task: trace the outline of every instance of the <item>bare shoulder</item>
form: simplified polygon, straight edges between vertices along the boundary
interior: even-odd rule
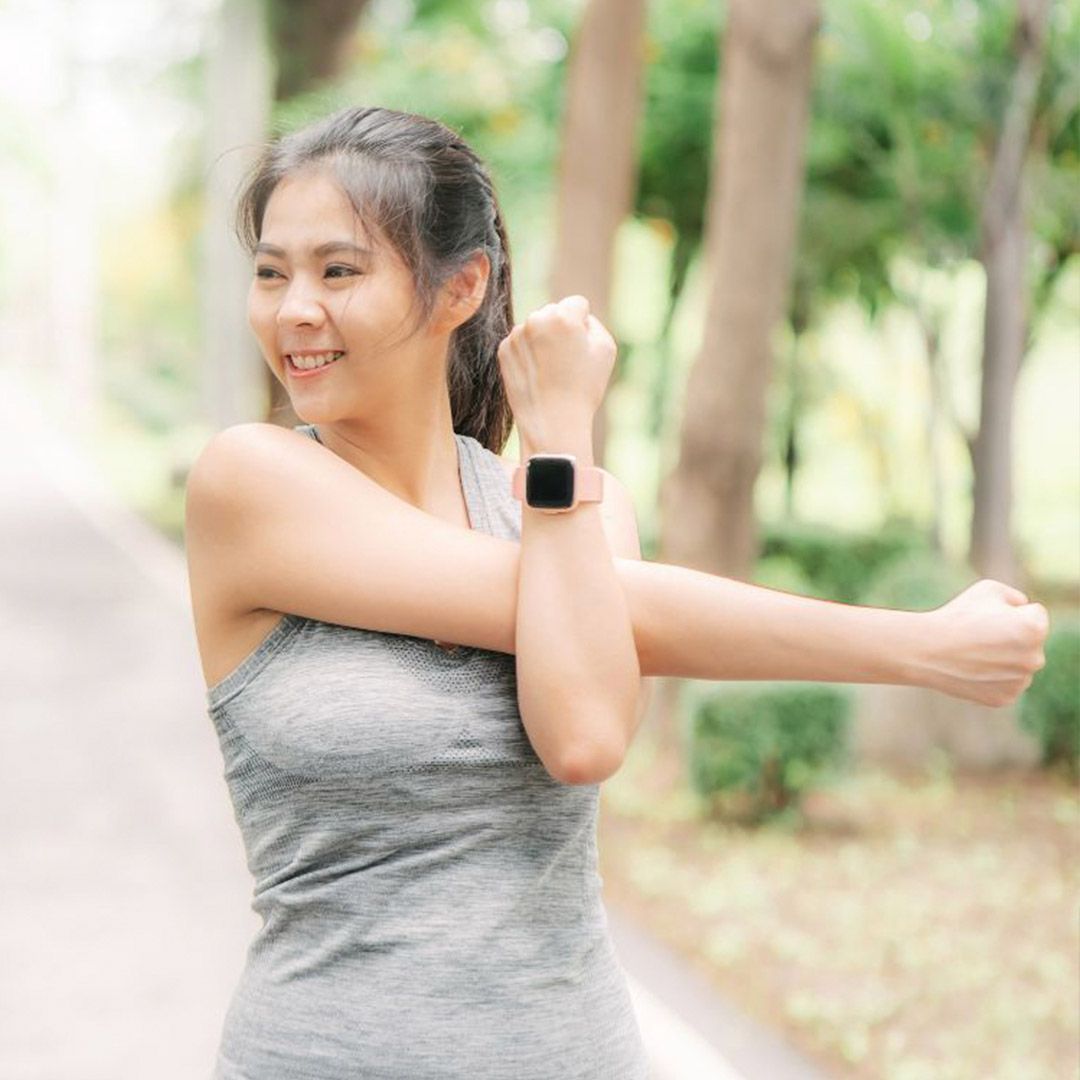
[[[249,422],[233,425],[214,434],[199,453],[189,472],[186,488],[186,507],[189,517],[193,510],[214,510],[219,512],[236,505],[244,494],[245,484],[256,483],[273,472],[283,459],[292,459],[298,452],[305,461],[320,460],[319,447],[314,441],[290,429],[269,423]]]
[[[241,576],[237,554],[246,547],[241,533],[242,511],[253,488],[268,486],[264,478],[281,465],[274,459],[305,452],[304,442],[313,442],[295,431],[271,424],[253,422],[235,425],[217,432],[207,441],[192,465],[186,481],[184,543],[193,620],[204,677],[208,687],[221,679],[260,643],[283,615],[243,596],[236,586]]]

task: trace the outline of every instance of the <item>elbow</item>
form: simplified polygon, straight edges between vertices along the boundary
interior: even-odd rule
[[[587,785],[601,783],[615,774],[621,766],[625,757],[626,749],[624,745],[594,746],[566,756],[554,776],[561,783],[568,785]]]

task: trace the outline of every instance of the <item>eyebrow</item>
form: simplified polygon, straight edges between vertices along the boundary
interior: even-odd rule
[[[362,255],[370,255],[375,254],[369,249],[348,241],[335,240],[324,243],[311,249],[311,254],[316,257],[320,257],[343,250]],[[255,254],[263,253],[280,258],[286,258],[286,253],[282,248],[263,242],[259,242],[254,249]]]

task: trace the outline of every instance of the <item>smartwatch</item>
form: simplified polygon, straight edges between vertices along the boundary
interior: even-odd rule
[[[518,466],[513,475],[512,495],[528,506],[549,513],[569,512],[582,502],[601,502],[603,498],[603,470],[594,466],[578,466],[574,454],[531,454],[526,464]]]

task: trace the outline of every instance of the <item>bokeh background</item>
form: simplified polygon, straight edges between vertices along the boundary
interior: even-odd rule
[[[55,795],[58,812],[35,820],[9,796],[5,842],[29,862],[6,891],[14,913],[27,919],[75,873],[41,852],[67,852],[91,798],[100,811],[97,840],[114,844],[131,807],[122,782],[106,797],[100,773],[49,788],[47,760],[79,724],[78,691],[96,677],[103,715],[116,720],[119,681],[151,667],[137,650],[106,677],[91,665],[45,709],[46,667],[14,662],[32,646],[62,665],[108,624],[132,632],[123,579],[69,576],[38,606],[25,584],[50,572],[78,532],[40,510],[49,486],[34,469],[86,476],[148,531],[160,540],[182,565],[185,478],[212,433],[242,421],[298,422],[260,359],[243,314],[250,268],[229,229],[236,186],[267,138],[347,104],[377,104],[434,116],[459,131],[489,163],[509,225],[518,320],[547,301],[580,291],[619,341],[619,359],[595,432],[596,458],[633,491],[644,556],[823,599],[921,611],[940,605],[980,576],[1015,584],[1051,610],[1047,665],[1015,707],[989,710],[909,687],[655,681],[649,713],[623,770],[605,785],[601,843],[608,904],[696,969],[717,995],[831,1077],[1057,1078],[1076,1073],[1080,1010],[1077,769],[1080,680],[1080,2],[1062,0],[7,0],[0,2],[0,306],[9,424],[5,524],[4,628],[13,791]],[[6,1077],[121,1077],[123,1051],[73,1047],[64,1067],[47,1025],[21,1024]],[[216,762],[204,741],[190,760],[224,858],[243,870]],[[190,920],[194,955],[243,950],[239,923]],[[189,1016],[201,1062],[225,985],[199,1015],[166,995],[159,1013]],[[205,741],[188,637],[170,676],[196,703],[183,721]],[[36,932],[8,942],[42,996],[60,973],[36,963]],[[46,1006],[0,979],[27,1018]],[[141,854],[164,835],[150,809]],[[30,441],[63,449],[27,466]],[[98,514],[101,536],[124,530]]]

